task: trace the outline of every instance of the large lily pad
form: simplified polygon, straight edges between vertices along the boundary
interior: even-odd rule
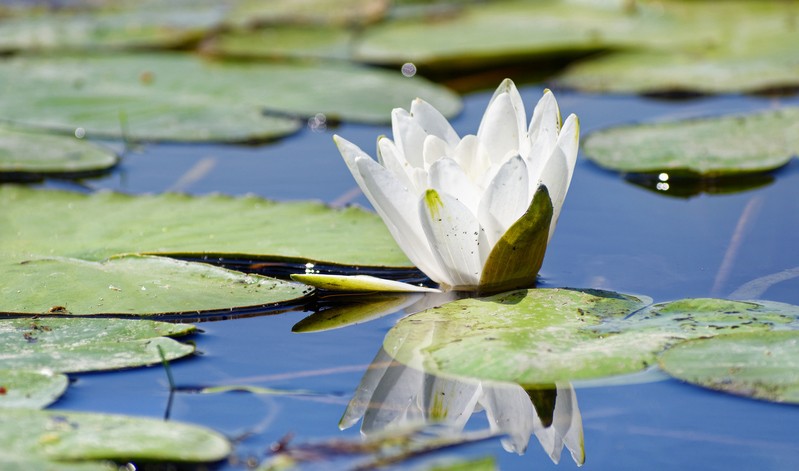
[[[110,150],[73,137],[53,136],[0,128],[0,179],[3,175],[15,177],[31,175],[35,176],[46,175],[82,176],[99,173],[112,167],[119,161],[117,155]]]
[[[726,116],[670,122],[615,127],[588,135],[584,145],[585,154],[602,167],[626,173],[650,173],[665,172],[679,176],[717,177],[769,171],[784,165],[794,156],[799,154],[799,107],[785,107],[781,109],[736,116]]]
[[[0,322],[0,344],[2,353],[0,357],[0,369],[24,369],[31,370],[44,369],[57,372],[81,372],[117,369],[161,363],[159,347],[168,361],[194,353],[194,346],[181,343],[165,336],[186,335],[194,330],[193,325],[164,323],[144,320],[65,318],[20,319],[5,319]]]
[[[155,196],[132,196],[110,193],[87,195],[58,191],[39,191],[17,186],[2,186],[0,190],[0,242],[0,312],[39,314],[50,312],[80,314],[114,313],[142,315],[164,313],[193,313],[265,306],[298,300],[308,294],[307,286],[227,270],[206,264],[143,256],[111,257],[116,254],[145,253],[203,259],[220,257],[266,261],[319,261],[351,265],[406,266],[410,265],[377,216],[356,208],[333,210],[320,203],[301,202],[280,204],[253,197],[236,198],[218,195],[199,197],[171,194]]]
[[[132,252],[157,254],[224,255],[234,258],[269,256],[286,259],[356,265],[407,267],[412,266],[391,237],[378,216],[358,208],[332,209],[318,202],[300,202],[278,203],[254,196],[236,197],[213,195],[198,197],[176,194],[134,196],[105,192],[88,195],[62,191],[36,190],[21,186],[5,185],[0,188],[0,254],[26,254],[24,259],[32,259],[32,255],[73,257],[91,261],[101,261],[112,255]]]
[[[490,297],[458,301],[402,319],[387,335],[384,341],[384,349],[403,363],[430,373],[514,382],[524,385],[535,385],[567,380],[599,378],[639,371],[653,365],[660,351],[682,340],[739,331],[757,331],[794,327],[799,307],[778,303],[729,301],[713,299],[694,299],[658,304],[642,310],[647,303],[636,297],[607,292],[558,289],[539,289],[512,292]]]
[[[215,55],[246,58],[302,58],[351,59],[351,50],[356,34],[353,30],[331,27],[283,26],[273,26],[268,28],[255,30],[233,30],[224,32],[217,35],[203,45],[204,52]]]
[[[186,54],[122,54],[113,56],[55,57],[19,56],[0,63],[0,86],[5,91],[0,99],[0,118],[21,125],[71,133],[80,127],[87,137],[105,136],[147,140],[201,141],[255,141],[277,137],[298,130],[302,122],[291,116],[312,116],[322,112],[330,120],[344,120],[374,123],[388,122],[392,108],[405,106],[418,96],[429,101],[449,117],[458,112],[461,105],[459,97],[448,90],[421,79],[408,80],[400,74],[343,63],[230,63],[206,61]]]
[[[68,385],[68,379],[66,375],[40,371],[34,371],[19,369],[0,369],[0,410],[7,408],[42,408],[52,403],[63,394]]]
[[[7,458],[13,462],[17,456],[22,460],[49,462],[53,463],[96,460],[134,460],[180,462],[214,462],[225,458],[230,452],[230,445],[224,437],[210,430],[196,426],[158,420],[109,415],[54,411],[42,411],[26,409],[5,409],[0,411],[0,463]]]
[[[666,372],[681,380],[704,387],[733,394],[778,402],[799,403],[799,332],[792,331],[773,332],[730,334],[707,339],[699,339],[682,343],[664,352],[659,359],[660,365]]]

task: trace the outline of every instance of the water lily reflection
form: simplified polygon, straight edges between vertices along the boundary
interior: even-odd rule
[[[411,104],[410,111],[395,109],[392,113],[393,140],[382,136],[378,141],[378,162],[352,143],[338,136],[335,141],[354,178],[385,223],[395,240],[411,261],[429,277],[447,289],[498,291],[533,285],[543,259],[546,246],[553,232],[572,177],[579,141],[579,125],[575,115],[570,115],[563,123],[554,95],[547,90],[536,105],[529,125],[521,96],[512,81],[505,79],[491,98],[476,135],[459,136],[444,116],[421,98]]]
[[[527,391],[517,384],[459,378],[433,376],[397,362],[382,348],[360,383],[339,424],[342,429],[351,427],[362,419],[361,430],[364,437],[390,430],[404,430],[418,425],[435,424],[437,433],[450,435],[461,433],[473,413],[484,410],[490,430],[502,436],[502,445],[509,452],[524,453],[532,436],[536,437],[553,462],[559,462],[564,445],[579,466],[584,462],[583,429],[575,392],[569,383]]]

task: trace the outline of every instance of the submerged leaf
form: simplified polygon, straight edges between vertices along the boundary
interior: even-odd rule
[[[738,333],[684,342],[668,350],[661,355],[659,361],[661,368],[678,379],[700,386],[737,395],[772,401],[799,404],[799,332],[793,331],[761,332]]]
[[[668,176],[723,177],[769,171],[785,165],[794,156],[799,154],[799,107],[785,107],[776,110],[740,115],[615,127],[588,135],[584,145],[585,154],[600,166],[621,172],[646,174],[666,172]]]

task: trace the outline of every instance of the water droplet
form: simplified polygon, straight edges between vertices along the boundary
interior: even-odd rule
[[[326,130],[326,115],[322,113],[318,113],[312,117],[308,119],[308,127],[314,132],[322,132]]]
[[[402,74],[406,77],[412,77],[416,74],[417,70],[416,66],[412,63],[409,62],[402,65],[401,70]]]
[[[77,127],[79,128],[76,128],[74,134],[76,138],[81,139],[85,137],[86,133],[85,129],[81,127]]]
[[[670,186],[669,185],[668,183],[661,182],[656,185],[656,189],[660,191],[668,191]]]
[[[659,174],[658,178],[661,182],[665,182],[668,181],[669,177],[669,174],[664,172]]]

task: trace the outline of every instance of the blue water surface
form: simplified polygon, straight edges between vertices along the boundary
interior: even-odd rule
[[[799,162],[795,159],[765,186],[732,194],[701,194],[685,199],[638,186],[581,158],[555,234],[541,272],[541,286],[599,288],[651,296],[656,302],[692,297],[728,297],[749,281],[799,266]],[[381,347],[383,337],[403,312],[342,329],[308,334],[291,333],[292,326],[311,312],[289,312],[266,316],[201,323],[202,333],[193,336],[201,355],[171,364],[177,385],[254,384],[280,389],[313,391],[313,395],[268,396],[237,393],[210,395],[179,393],[173,398],[170,419],[205,425],[232,437],[242,437],[236,454],[264,457],[270,444],[293,432],[293,442],[358,437],[357,426],[341,432],[337,423],[369,363]],[[782,470],[799,469],[799,408],[734,397],[667,380],[652,383],[578,388],[577,393],[585,431],[586,469],[608,470],[673,469],[739,469]],[[346,124],[319,132],[309,129],[275,143],[255,147],[203,145],[148,145],[127,154],[121,166],[109,176],[85,182],[89,189],[110,189],[131,193],[179,191],[197,194],[216,192],[238,195],[252,193],[276,200],[316,199],[339,205],[353,203],[368,206],[342,161],[330,137],[337,132],[372,153],[377,135],[390,134],[390,127]],[[589,95],[555,90],[563,114],[578,113],[584,133],[620,123],[681,118],[769,108],[782,104],[797,103],[799,99],[738,96],[710,97],[676,101],[628,96]],[[163,368],[153,367],[113,373],[74,375],[75,382],[54,408],[164,417],[169,389]],[[522,457],[504,451],[496,439],[447,451],[447,455],[465,457],[494,456],[504,470],[571,469],[576,467],[565,450],[560,464],[555,466],[534,439]],[[452,122],[459,134],[474,133],[492,90],[466,95],[464,112]],[[758,297],[799,305],[799,277],[770,286]],[[540,95],[542,86],[526,86],[521,92],[530,111]],[[485,415],[477,413],[470,421],[469,429],[485,428]],[[406,466],[421,466],[417,459]]]

